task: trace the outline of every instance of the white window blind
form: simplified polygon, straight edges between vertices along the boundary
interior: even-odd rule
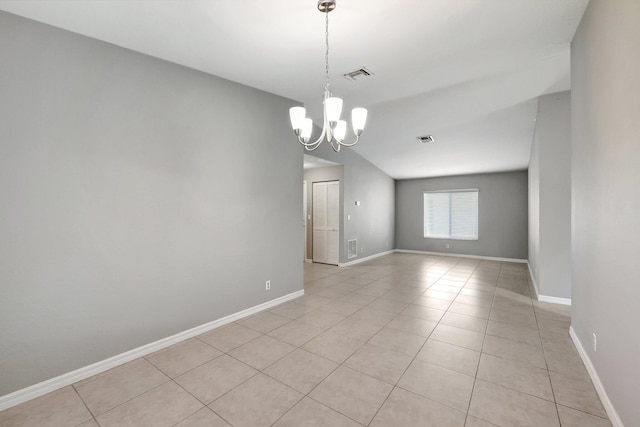
[[[424,192],[424,237],[463,240],[478,240],[478,189],[470,190],[458,190],[444,191]]]

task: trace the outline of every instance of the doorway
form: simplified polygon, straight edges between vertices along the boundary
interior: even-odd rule
[[[312,243],[313,253],[312,251],[313,262],[338,265],[339,261],[339,241],[340,227],[339,223],[340,215],[339,211],[340,195],[340,190],[339,181],[328,181],[326,182],[314,182],[312,188],[312,213],[313,223],[312,228],[313,232]]]

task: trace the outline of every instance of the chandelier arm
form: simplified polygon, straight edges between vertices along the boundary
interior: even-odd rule
[[[299,135],[298,137],[298,142],[306,148],[312,147],[316,147],[319,146],[322,141],[323,140],[312,142],[314,143],[306,143]]]
[[[327,132],[326,128],[326,124],[323,128],[321,133],[317,140],[313,142],[304,142],[300,135],[298,135],[298,139],[299,143],[306,147],[315,146],[313,145],[318,145],[321,143]]]
[[[304,147],[306,151],[313,151],[319,148],[321,144],[318,144],[312,147],[308,146],[306,146]]]
[[[299,143],[305,147],[310,147],[315,145],[319,145],[319,142],[317,141],[312,143],[304,142],[304,140],[302,137],[298,136],[297,138]]]
[[[337,140],[340,145],[342,146],[351,147],[357,144],[359,140],[359,135],[356,135],[356,138],[354,142],[350,143],[346,143],[342,141],[338,140]]]

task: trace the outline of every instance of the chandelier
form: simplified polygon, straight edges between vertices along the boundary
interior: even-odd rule
[[[342,146],[350,147],[356,145],[363,130],[366,122],[367,112],[366,108],[353,108],[352,113],[352,126],[355,140],[349,143],[345,142],[346,131],[347,127],[346,121],[340,119],[343,101],[341,98],[334,97],[330,90],[329,71],[329,43],[328,20],[329,13],[336,8],[336,0],[319,0],[317,6],[319,11],[325,13],[325,44],[326,48],[325,59],[325,90],[323,100],[323,111],[324,115],[322,131],[318,139],[313,142],[309,142],[311,137],[313,124],[311,119],[306,117],[306,109],[298,106],[290,108],[290,119],[293,130],[299,141],[307,151],[312,151],[318,148],[325,138],[331,145],[334,151],[338,152]]]

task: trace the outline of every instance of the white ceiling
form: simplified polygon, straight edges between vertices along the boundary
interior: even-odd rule
[[[370,109],[367,126],[356,151],[396,179],[523,169],[528,166],[538,95],[569,89],[569,44],[589,0],[338,0],[337,9],[330,14],[330,66],[332,92],[344,99],[346,112],[356,105]],[[316,0],[124,0],[0,0],[0,9],[223,77],[304,103],[315,122],[319,124],[324,80],[324,15],[317,11]],[[365,66],[376,74],[358,82],[347,81],[341,74]],[[432,133],[436,144],[420,144],[415,137]]]

